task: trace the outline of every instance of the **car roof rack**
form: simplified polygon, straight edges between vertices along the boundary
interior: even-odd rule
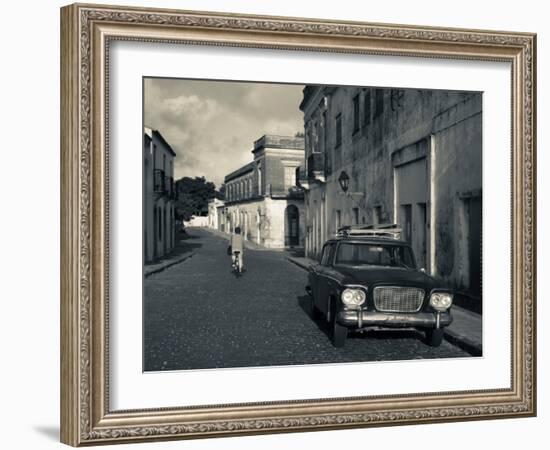
[[[402,230],[397,224],[391,223],[384,223],[382,224],[377,224],[346,226],[339,228],[336,234],[336,237],[344,238],[357,237],[382,238],[389,238],[399,240],[401,236]]]

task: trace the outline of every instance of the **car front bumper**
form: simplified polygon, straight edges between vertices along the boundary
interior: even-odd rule
[[[439,322],[438,319],[438,313],[434,312],[400,313],[396,313],[372,311],[343,310],[338,313],[337,320],[341,325],[352,328],[362,328],[374,326],[385,327],[411,327],[432,328],[448,326],[452,321],[452,315],[448,311],[439,313]]]

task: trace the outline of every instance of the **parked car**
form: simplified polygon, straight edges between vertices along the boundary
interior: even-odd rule
[[[452,322],[451,309],[454,293],[440,284],[423,269],[418,267],[410,244],[400,239],[400,230],[394,224],[362,227],[345,227],[339,230],[335,238],[329,240],[324,244],[319,262],[309,268],[307,292],[311,295],[313,315],[323,317],[329,323],[332,343],[336,347],[343,347],[350,330],[363,330],[375,327],[391,328],[414,327],[425,332],[428,345],[439,346],[443,338],[443,329]]]

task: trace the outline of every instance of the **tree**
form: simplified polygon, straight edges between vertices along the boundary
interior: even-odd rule
[[[223,200],[225,199],[225,195],[226,187],[224,183],[222,183],[216,194],[216,198]]]
[[[208,202],[212,199],[216,197],[216,188],[214,183],[206,180],[204,176],[200,177],[184,177],[176,181],[176,190],[177,196],[176,205],[176,215],[178,219],[186,221],[191,219],[192,216],[203,216],[208,214]]]

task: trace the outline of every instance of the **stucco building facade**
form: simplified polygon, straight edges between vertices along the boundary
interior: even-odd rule
[[[208,202],[208,228],[215,229],[220,231],[224,231],[223,228],[224,228],[223,217],[224,201],[216,198],[214,198]]]
[[[304,113],[305,137],[305,185],[306,255],[312,258],[317,258],[325,240],[343,225],[394,222],[403,228],[403,237],[412,244],[420,267],[453,286],[477,296],[481,289],[482,132],[482,98],[480,93],[406,89],[383,89],[352,87],[306,86],[300,108]],[[340,177],[348,178],[347,193],[342,188]]]
[[[256,243],[267,248],[279,249],[303,246],[305,233],[304,222],[304,209],[303,190],[297,186],[297,173],[304,160],[304,139],[300,137],[265,135],[254,142],[253,161],[228,174],[225,178],[225,201],[224,216],[222,222],[226,232],[232,233],[235,227],[240,227],[245,239]]]
[[[145,262],[150,262],[162,257],[171,252],[175,244],[175,220],[174,209],[175,193],[173,176],[175,152],[165,140],[159,131],[145,127],[143,141],[143,249]]]

